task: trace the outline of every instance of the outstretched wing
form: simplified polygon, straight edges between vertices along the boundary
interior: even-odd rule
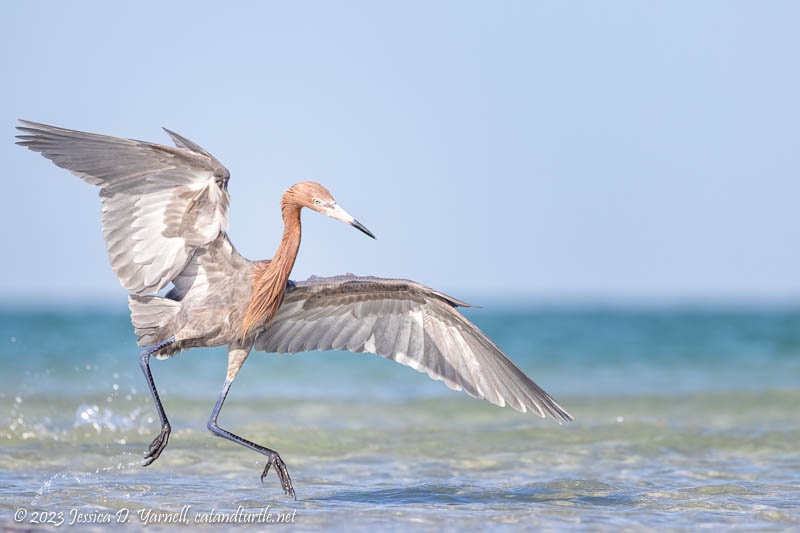
[[[292,353],[317,350],[345,350],[353,352],[371,352],[426,373],[435,380],[442,380],[449,387],[500,406],[507,404],[520,411],[530,410],[544,417],[546,412],[559,422],[572,420],[571,416],[529,378],[481,331],[454,308],[467,304],[412,281],[348,275],[328,278],[313,277],[303,282],[290,283],[279,311],[267,328],[258,335],[254,349],[278,353]]]
[[[230,174],[216,159],[193,142],[167,130],[178,149],[140,141],[80,132],[21,120],[19,144],[37,152],[91,184],[99,186],[102,205],[102,226],[112,268],[125,288],[137,294],[153,293],[164,287],[182,271],[196,249],[211,242],[227,229],[229,198],[227,184]]]

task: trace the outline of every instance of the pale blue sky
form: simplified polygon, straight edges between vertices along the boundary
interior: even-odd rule
[[[0,296],[95,298],[125,295],[109,268],[102,239],[96,190],[35,154],[12,145],[16,117],[72,128],[167,143],[162,124],[200,143],[231,169],[231,237],[249,258],[271,258],[280,235],[279,196],[292,183],[310,178],[326,184],[340,203],[379,236],[376,242],[342,224],[309,212],[304,215],[304,238],[293,278],[348,272],[410,278],[460,295],[504,295],[518,290],[528,297],[679,298],[800,298],[800,68],[800,4],[792,2],[725,2],[354,2],[252,3],[224,9],[217,3],[3,2],[0,20],[2,124],[7,135],[0,148],[4,169]]]

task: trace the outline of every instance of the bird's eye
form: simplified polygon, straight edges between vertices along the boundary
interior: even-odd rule
[[[317,198],[313,198],[313,201],[315,205],[319,205],[321,204],[321,200]]]

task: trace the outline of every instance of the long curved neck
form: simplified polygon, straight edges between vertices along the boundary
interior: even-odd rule
[[[258,267],[252,278],[251,298],[244,317],[242,336],[246,336],[248,332],[254,325],[271,321],[281,304],[287,283],[299,249],[301,238],[301,232],[300,213],[302,206],[292,200],[286,193],[282,199],[281,205],[284,224],[284,230],[280,244],[272,260]]]
[[[298,253],[301,240],[301,227],[300,216],[301,206],[284,200],[282,203],[282,212],[284,224],[284,230],[280,244],[269,266],[275,268],[283,278],[281,285],[284,289],[292,269]]]

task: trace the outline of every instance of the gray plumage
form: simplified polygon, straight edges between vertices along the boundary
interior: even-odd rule
[[[180,274],[196,250],[211,243],[223,232],[227,230],[229,197],[227,191],[228,171],[215,159],[192,142],[168,130],[179,149],[138,141],[79,132],[21,120],[24,126],[17,129],[25,133],[18,144],[37,152],[89,183],[100,187],[103,232],[112,268],[125,288],[136,294],[146,294],[156,292],[167,285]]]
[[[450,389],[461,390],[476,398],[483,398],[498,406],[509,405],[522,412],[530,410],[544,417],[546,412],[558,421],[569,421],[572,417],[529,378],[484,334],[454,308],[470,305],[412,281],[371,277],[359,277],[352,275],[325,278],[313,277],[305,281],[291,284],[287,290],[281,307],[269,326],[259,334],[254,349],[277,353],[293,353],[317,350],[342,350],[374,353],[425,373],[433,379],[443,381]]]

